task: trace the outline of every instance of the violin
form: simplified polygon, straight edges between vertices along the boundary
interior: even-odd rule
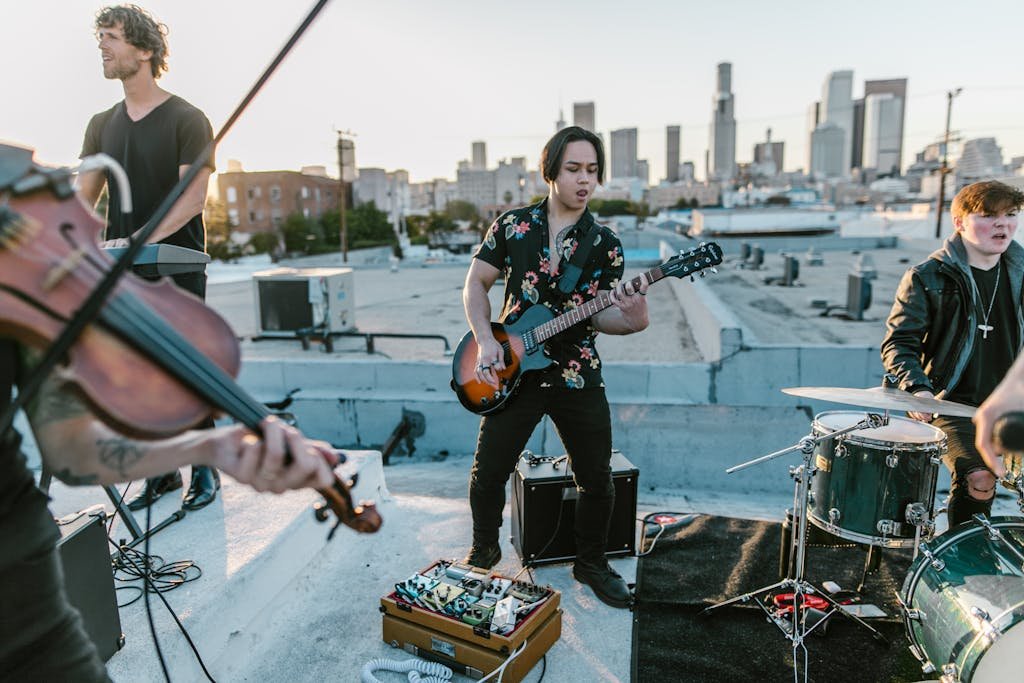
[[[150,283],[126,272],[104,304],[97,319],[84,330],[55,374],[59,380],[70,385],[105,422],[124,434],[141,438],[161,438],[177,434],[216,412],[224,412],[258,433],[259,423],[271,412],[235,382],[240,364],[240,348],[231,326],[197,297],[174,286],[168,279]],[[56,192],[46,186],[20,195],[0,197],[0,333],[30,346],[44,347],[53,341],[113,264],[111,258],[97,245],[104,223],[74,192]],[[351,484],[336,476],[330,488],[317,489],[327,503],[316,508],[316,519],[326,522],[328,508],[338,519],[328,538],[342,524],[369,534],[378,530],[382,520],[373,503],[354,504],[349,491]]]

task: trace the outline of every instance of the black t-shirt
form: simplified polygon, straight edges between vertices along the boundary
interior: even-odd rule
[[[118,186],[108,172],[107,185],[109,194],[107,239],[126,237],[144,225],[180,178],[180,167],[188,165],[197,159],[213,136],[211,124],[203,113],[180,97],[174,95],[138,121],[132,121],[128,115],[123,101],[92,117],[86,130],[81,157],[102,152],[112,157],[125,169],[131,186],[133,210],[131,225],[125,225],[121,211]],[[205,252],[205,232],[201,212],[179,230],[166,238],[162,242]],[[212,153],[207,166],[215,169]]]
[[[975,307],[976,325],[993,328],[989,330],[976,329],[971,357],[958,383],[945,398],[956,402],[974,406],[980,405],[992,392],[1012,365],[1019,345],[1016,313],[1006,264],[986,270],[970,267],[977,289]]]

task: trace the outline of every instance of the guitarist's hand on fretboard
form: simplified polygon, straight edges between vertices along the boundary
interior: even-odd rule
[[[504,356],[504,349],[492,335],[485,339],[479,339],[476,369],[475,374],[478,381],[484,382],[496,388],[499,388],[498,373],[505,369]]]
[[[641,275],[631,280],[623,281],[616,287],[607,293],[612,306],[597,314],[594,319],[598,330],[610,334],[627,334],[645,329],[649,323],[647,304],[645,298],[649,284],[646,278]]]

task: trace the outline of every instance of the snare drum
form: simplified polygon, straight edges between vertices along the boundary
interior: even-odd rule
[[[911,650],[922,663],[925,673],[940,672],[942,682],[1020,680],[1022,670],[1021,655],[1024,651],[1024,518],[996,517],[982,523],[971,521],[921,546],[900,594]]]
[[[927,536],[933,527],[935,488],[941,457],[946,448],[945,434],[936,427],[906,418],[891,417],[889,424],[879,428],[862,429],[819,441],[815,450],[815,469],[808,504],[808,519],[818,527],[850,541],[884,547],[913,547],[920,527]],[[847,428],[866,418],[866,413],[848,411],[832,411],[819,414],[813,424],[814,435],[820,437]]]

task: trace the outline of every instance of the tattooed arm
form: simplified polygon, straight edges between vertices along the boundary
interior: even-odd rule
[[[82,401],[50,376],[26,410],[43,458],[56,476],[69,485],[109,484],[160,475],[190,463],[212,465],[258,490],[279,492],[295,488],[327,488],[334,482],[330,467],[338,461],[335,452],[327,443],[308,440],[298,431],[271,417],[262,423],[262,439],[240,425],[207,430],[189,431],[168,439],[149,441],[128,438],[114,431],[92,415]],[[285,464],[285,452],[292,454],[292,462]]]

